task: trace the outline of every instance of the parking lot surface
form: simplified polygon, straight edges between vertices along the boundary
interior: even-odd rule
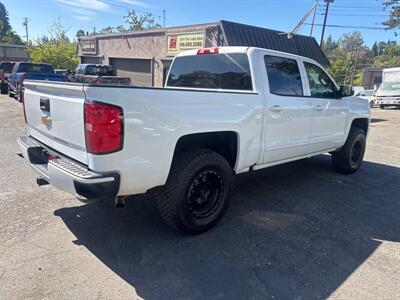
[[[21,104],[5,96],[0,96],[0,299],[124,299],[141,297],[147,299],[322,299],[330,297],[334,299],[400,299],[400,110],[385,110],[373,109],[365,161],[359,172],[350,176],[336,174],[331,170],[329,154],[242,175],[236,177],[236,187],[230,208],[222,221],[215,229],[198,236],[182,236],[172,231],[160,221],[154,201],[146,196],[135,196],[128,200],[124,209],[116,209],[111,201],[88,205],[82,204],[73,197],[50,186],[38,187],[34,175],[24,161],[15,155],[17,150],[16,137],[26,134]]]

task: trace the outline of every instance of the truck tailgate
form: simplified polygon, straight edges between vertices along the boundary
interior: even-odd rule
[[[82,163],[87,164],[87,155],[85,142],[84,123],[84,105],[85,97],[82,84],[61,83],[49,82],[27,81],[23,83],[25,87],[24,98],[24,102],[29,134],[40,142],[53,149]]]

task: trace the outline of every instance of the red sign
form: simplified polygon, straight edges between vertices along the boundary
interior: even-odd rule
[[[177,45],[177,37],[175,36],[170,36],[169,39],[170,37],[169,42],[169,48],[172,49],[176,49]]]

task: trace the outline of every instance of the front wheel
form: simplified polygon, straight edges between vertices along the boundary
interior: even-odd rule
[[[339,151],[332,153],[332,163],[334,170],[340,173],[346,174],[350,174],[356,172],[360,167],[362,163],[365,151],[366,145],[366,137],[365,132],[361,128],[353,127],[351,129],[345,144]]]
[[[228,208],[230,195],[233,184],[233,173],[231,167],[226,159],[222,156],[214,151],[203,149],[189,151],[179,154],[174,158],[168,179],[165,186],[156,192],[157,205],[161,216],[165,223],[174,228],[182,232],[192,234],[197,234],[209,230],[218,223]]]

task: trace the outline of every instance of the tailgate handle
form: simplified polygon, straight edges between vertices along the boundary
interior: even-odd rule
[[[40,100],[40,109],[45,112],[50,112],[50,100],[49,98],[41,97]]]

